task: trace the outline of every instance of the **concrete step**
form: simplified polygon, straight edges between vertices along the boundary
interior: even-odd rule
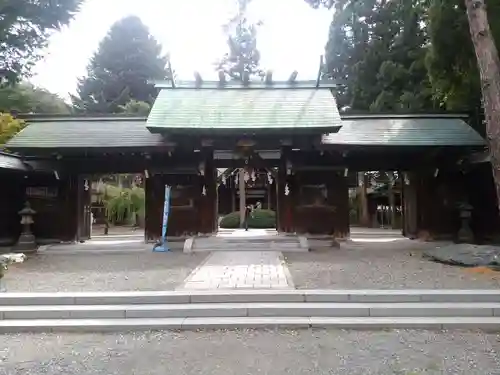
[[[224,329],[260,328],[307,328],[311,327],[322,328],[372,330],[383,329],[428,329],[432,330],[453,329],[472,329],[498,332],[500,328],[500,318],[494,317],[447,317],[443,318],[409,317],[365,317],[359,318],[331,317],[215,317],[211,318],[189,318],[135,319],[60,319],[6,320],[0,321],[0,333],[37,332],[91,332],[114,331],[120,332],[146,330],[173,330]]]
[[[203,304],[168,304],[120,305],[62,305],[40,306],[0,306],[0,320],[45,319],[116,319],[155,318],[226,317],[500,317],[500,303],[374,303],[370,304],[352,303],[215,303]]]
[[[244,251],[282,251],[286,252],[303,251],[308,251],[307,241],[305,241],[305,245],[295,236],[268,236],[270,237],[250,238],[244,238],[238,237],[234,238],[228,237],[216,237],[196,238],[194,239],[190,250],[191,252],[206,251],[229,251],[233,250]]]
[[[65,292],[43,293],[0,293],[0,306],[67,305],[94,305],[177,304],[202,303],[266,303],[289,302],[368,303],[410,303],[414,302],[445,303],[500,303],[500,290],[492,289],[464,290],[458,289],[454,290],[439,289],[419,290],[415,289],[399,290],[377,290],[373,289],[361,290],[300,290],[296,289],[284,290],[241,290],[237,290],[149,291],[95,292]]]
[[[246,240],[218,238],[217,239],[211,238],[198,238],[193,241],[201,245],[204,244],[242,244],[263,245],[272,244],[287,245],[287,244],[291,245],[300,244],[299,239],[295,239],[289,240],[291,239],[275,240],[277,241],[271,240],[264,240],[258,239]]]
[[[267,248],[271,247],[282,248],[289,248],[300,247],[300,242],[289,242],[285,243],[269,242],[228,242],[208,241],[204,242],[202,241],[198,241],[194,240],[193,246],[200,248],[217,247],[232,247],[237,246],[250,247]]]
[[[382,231],[372,232],[355,232],[351,231],[350,234],[350,238],[353,239],[359,238],[362,239],[374,239],[381,238],[379,239],[390,238],[405,238],[402,234],[401,232],[388,231],[386,232]]]
[[[191,252],[205,252],[228,251],[240,251],[244,252],[251,251],[266,251],[289,252],[308,252],[309,250],[304,248],[298,247],[281,248],[277,247],[259,248],[252,248],[232,246],[233,247],[217,247],[209,248],[211,247],[203,248],[195,248],[191,249]]]

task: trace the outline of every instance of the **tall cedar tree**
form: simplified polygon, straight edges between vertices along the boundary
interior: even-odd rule
[[[237,0],[238,10],[237,15],[230,20],[228,24],[224,26],[225,31],[227,34],[227,42],[229,51],[216,64],[216,70],[224,73],[226,79],[240,81],[250,80],[255,77],[263,78],[264,72],[260,68],[260,53],[257,48],[257,29],[260,23],[251,23],[247,16],[247,8],[251,0]]]
[[[394,111],[398,112],[427,110],[433,107],[432,95],[425,65],[427,35],[420,25],[424,19],[425,9],[423,1],[407,0],[395,1],[359,0],[338,0],[335,4],[335,13],[330,29],[329,39],[326,46],[326,75],[343,84],[336,95],[341,107],[347,107],[358,112],[372,111],[377,112]]]
[[[161,55],[161,46],[138,17],[134,16],[129,16],[113,24],[107,35],[101,42],[97,51],[92,58],[87,69],[87,76],[79,80],[77,91],[79,97],[71,97],[76,111],[91,113],[115,113],[122,112],[124,106],[132,100],[152,104],[156,95],[155,87],[147,81],[167,79],[166,63],[168,58]]]
[[[50,31],[56,30],[69,22],[78,10],[82,0],[53,0],[49,1],[31,0],[1,0],[0,5],[0,84],[4,85],[18,82],[22,78],[28,76],[33,65],[40,56],[41,49],[46,46]]]

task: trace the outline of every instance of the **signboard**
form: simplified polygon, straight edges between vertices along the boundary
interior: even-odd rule
[[[170,206],[171,187],[165,184],[165,191],[164,208],[163,215],[162,232],[162,236],[160,242],[153,247],[153,251],[158,252],[166,252],[170,250],[167,243],[166,237],[168,221],[169,216]]]
[[[57,198],[58,194],[58,189],[55,187],[27,187],[26,189],[26,193],[27,197],[32,198]]]

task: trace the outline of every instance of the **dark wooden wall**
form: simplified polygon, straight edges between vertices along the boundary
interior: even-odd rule
[[[3,173],[1,177],[3,182],[0,186],[0,238],[12,243],[16,242],[21,230],[19,211],[23,208],[25,202],[29,202],[31,206],[36,212],[32,229],[37,241],[44,242],[72,241],[76,239],[77,227],[77,209],[76,176],[63,176],[58,180],[51,173],[31,173],[26,175],[17,173]]]
[[[78,225],[78,179],[76,175],[71,175],[61,176],[59,180],[55,178],[53,174],[32,174],[25,181],[25,191],[29,191],[30,188],[39,189],[47,189],[57,194],[55,197],[32,197],[26,196],[26,200],[30,202],[32,208],[37,212],[34,219],[33,232],[36,238],[41,241],[46,240],[50,240],[73,241],[77,239]]]
[[[0,182],[0,240],[3,245],[11,245],[15,243],[21,232],[20,218],[17,212],[22,209],[24,201],[24,174],[23,174],[4,171],[0,173],[1,184]]]
[[[146,217],[145,224],[146,240],[151,241],[158,240],[161,236],[164,203],[165,185],[172,185],[172,195],[169,219],[167,229],[167,236],[174,237],[195,235],[199,233],[212,233],[216,231],[217,225],[217,209],[216,170],[214,167],[212,159],[209,154],[205,160],[204,176],[196,173],[172,174],[156,174],[149,177],[145,182],[146,202]],[[206,194],[202,195],[204,185]]]
[[[465,189],[463,174],[459,171],[455,170],[442,171],[441,169],[436,177],[433,171],[428,170],[408,173],[409,183],[405,183],[403,187],[404,223],[403,235],[414,238],[419,237],[434,239],[451,239],[455,237],[460,227],[458,203],[468,199]]]
[[[286,200],[291,207],[292,225],[293,231],[297,233],[304,233],[333,235],[337,238],[346,238],[349,234],[349,212],[348,189],[346,178],[342,176],[340,172],[328,171],[319,172],[317,171],[296,171],[293,175],[288,177],[288,184],[290,189],[290,193]]]

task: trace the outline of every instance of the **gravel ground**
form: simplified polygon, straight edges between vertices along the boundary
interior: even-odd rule
[[[456,374],[481,375],[500,374],[500,336],[473,332],[436,332],[404,330],[371,332],[352,331],[316,330],[297,330],[264,331],[260,330],[196,332],[149,332],[125,334],[75,334],[55,335],[25,334],[0,336],[0,375],[37,374],[51,375],[88,374],[114,375],[215,374],[331,374],[362,375],[370,374],[391,375]]]
[[[340,249],[333,249],[321,252],[299,253],[286,253],[285,257],[296,288],[300,289],[313,288],[352,289],[358,288],[369,289],[428,288],[473,289],[500,288],[500,273],[476,273],[469,269],[436,263],[422,257],[423,250],[440,245],[433,243],[425,243],[407,240],[384,243],[343,243]]]
[[[30,257],[25,263],[10,266],[5,278],[6,285],[9,292],[40,292],[73,291],[118,291],[141,290],[172,290],[185,279],[196,266],[205,258],[208,254],[185,254],[181,252],[158,253],[142,252],[89,254],[82,253],[68,254],[41,254]]]

